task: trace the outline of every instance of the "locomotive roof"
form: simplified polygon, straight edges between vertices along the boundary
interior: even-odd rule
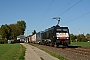
[[[58,25],[54,26],[51,26],[53,27],[46,29],[40,33],[43,33],[50,30],[55,29],[61,28],[62,30],[62,28],[67,29],[69,28],[67,27],[61,27]]]
[[[52,26],[52,27],[45,30],[46,31],[53,29],[62,28],[68,29],[68,27],[61,27],[58,25],[54,26]]]
[[[52,27],[49,29],[58,28],[66,28],[67,29],[69,27],[61,27],[58,25]]]

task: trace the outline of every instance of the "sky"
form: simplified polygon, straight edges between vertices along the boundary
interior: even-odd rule
[[[55,19],[52,18],[56,17],[60,17],[60,24],[58,25],[63,26],[67,26],[69,29],[71,34],[72,33],[76,35],[78,35],[79,29],[81,34],[83,33],[85,34],[90,33],[90,26],[89,28],[90,24],[90,0],[0,0],[0,27],[3,24],[13,24],[18,22],[16,21],[23,20],[26,22],[26,26],[27,26],[26,28],[25,35],[28,35],[32,33],[34,29],[35,30],[37,31],[35,32],[44,31],[46,29],[56,25],[59,22]]]

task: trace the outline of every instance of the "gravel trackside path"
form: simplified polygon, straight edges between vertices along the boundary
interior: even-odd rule
[[[31,47],[30,45],[23,43],[19,43],[22,44],[26,49],[25,54],[24,58],[25,56],[25,60],[40,60],[39,56],[37,55]]]
[[[59,59],[54,57],[43,51],[35,47],[28,44],[22,43],[21,44],[26,48],[25,55],[25,60],[59,60]]]

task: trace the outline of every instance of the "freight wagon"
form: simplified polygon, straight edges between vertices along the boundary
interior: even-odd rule
[[[28,38],[28,42],[31,43],[32,41],[32,37],[30,35]]]
[[[41,36],[42,31],[37,33],[36,34],[36,43],[39,43],[39,45],[42,39]]]
[[[36,42],[36,34],[35,34],[31,36],[31,42],[34,43]]]

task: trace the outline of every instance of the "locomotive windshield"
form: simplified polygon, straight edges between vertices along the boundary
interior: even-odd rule
[[[56,29],[57,32],[62,33],[63,32],[64,33],[68,33],[68,29]]]

